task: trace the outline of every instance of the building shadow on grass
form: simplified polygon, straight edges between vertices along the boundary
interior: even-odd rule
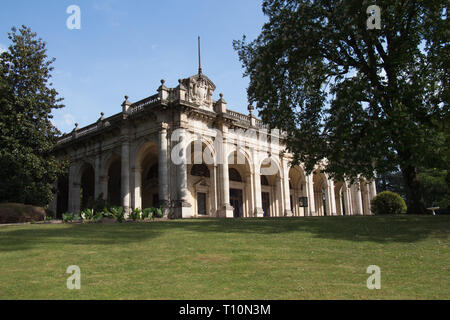
[[[45,245],[87,245],[91,244],[104,245],[124,244],[151,240],[167,233],[185,231],[190,232],[215,234],[219,237],[224,234],[251,234],[260,235],[283,234],[302,232],[312,234],[315,238],[344,240],[358,242],[367,241],[379,243],[388,243],[392,242],[409,243],[419,241],[431,236],[441,239],[449,240],[450,217],[426,216],[354,216],[352,217],[315,217],[293,218],[239,219],[200,219],[169,221],[148,223],[102,224],[72,225],[50,225],[10,226],[0,228],[0,252],[23,250]]]

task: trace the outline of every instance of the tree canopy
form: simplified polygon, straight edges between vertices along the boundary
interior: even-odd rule
[[[287,134],[286,141],[288,149],[294,153],[296,162],[304,162],[309,172],[324,158],[325,171],[339,179],[355,179],[360,175],[372,180],[374,172],[385,173],[401,168],[409,212],[421,213],[425,211],[417,167],[448,167],[448,161],[448,106],[449,90],[448,81],[449,31],[447,19],[447,0],[415,1],[375,1],[381,10],[381,29],[368,29],[368,6],[375,4],[371,1],[350,1],[264,0],[262,8],[268,20],[258,38],[248,43],[245,39],[233,42],[245,70],[244,75],[250,78],[248,96],[250,103],[255,103],[264,121],[271,126],[284,129]]]
[[[49,81],[51,77],[53,59],[49,59],[46,54],[46,45],[40,38],[27,27],[23,26],[18,31],[15,27],[8,35],[11,42],[8,50],[0,55],[0,202],[14,202],[34,205],[45,206],[51,201],[53,193],[53,184],[64,168],[64,163],[58,160],[51,154],[56,143],[59,132],[51,123],[52,110],[63,107],[57,92]]]

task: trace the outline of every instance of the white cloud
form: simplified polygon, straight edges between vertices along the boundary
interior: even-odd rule
[[[57,111],[54,115],[53,121],[53,125],[57,127],[61,132],[70,132],[74,129],[76,120],[74,116],[73,115],[69,113],[61,114]]]
[[[0,54],[7,51],[7,47],[4,45],[0,43]]]

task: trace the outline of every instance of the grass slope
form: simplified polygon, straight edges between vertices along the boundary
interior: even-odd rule
[[[209,219],[114,225],[95,224],[83,225],[33,225],[0,227],[0,299],[450,299],[450,255],[449,244],[450,216],[400,216],[396,217],[328,217],[228,220]],[[68,290],[65,283],[69,275],[65,273],[68,265],[77,265],[82,269],[81,290]],[[381,269],[381,290],[368,290],[366,286],[366,270],[369,265],[378,265]]]

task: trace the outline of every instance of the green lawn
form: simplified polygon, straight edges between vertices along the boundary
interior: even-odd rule
[[[450,216],[401,216],[396,217],[332,217],[226,220],[209,219],[159,222],[134,224],[38,225],[0,226],[0,299],[450,299]],[[366,286],[366,270],[369,265],[378,265],[381,269],[381,290],[368,290]],[[68,290],[66,268],[71,265],[78,265],[81,269],[81,290]]]

